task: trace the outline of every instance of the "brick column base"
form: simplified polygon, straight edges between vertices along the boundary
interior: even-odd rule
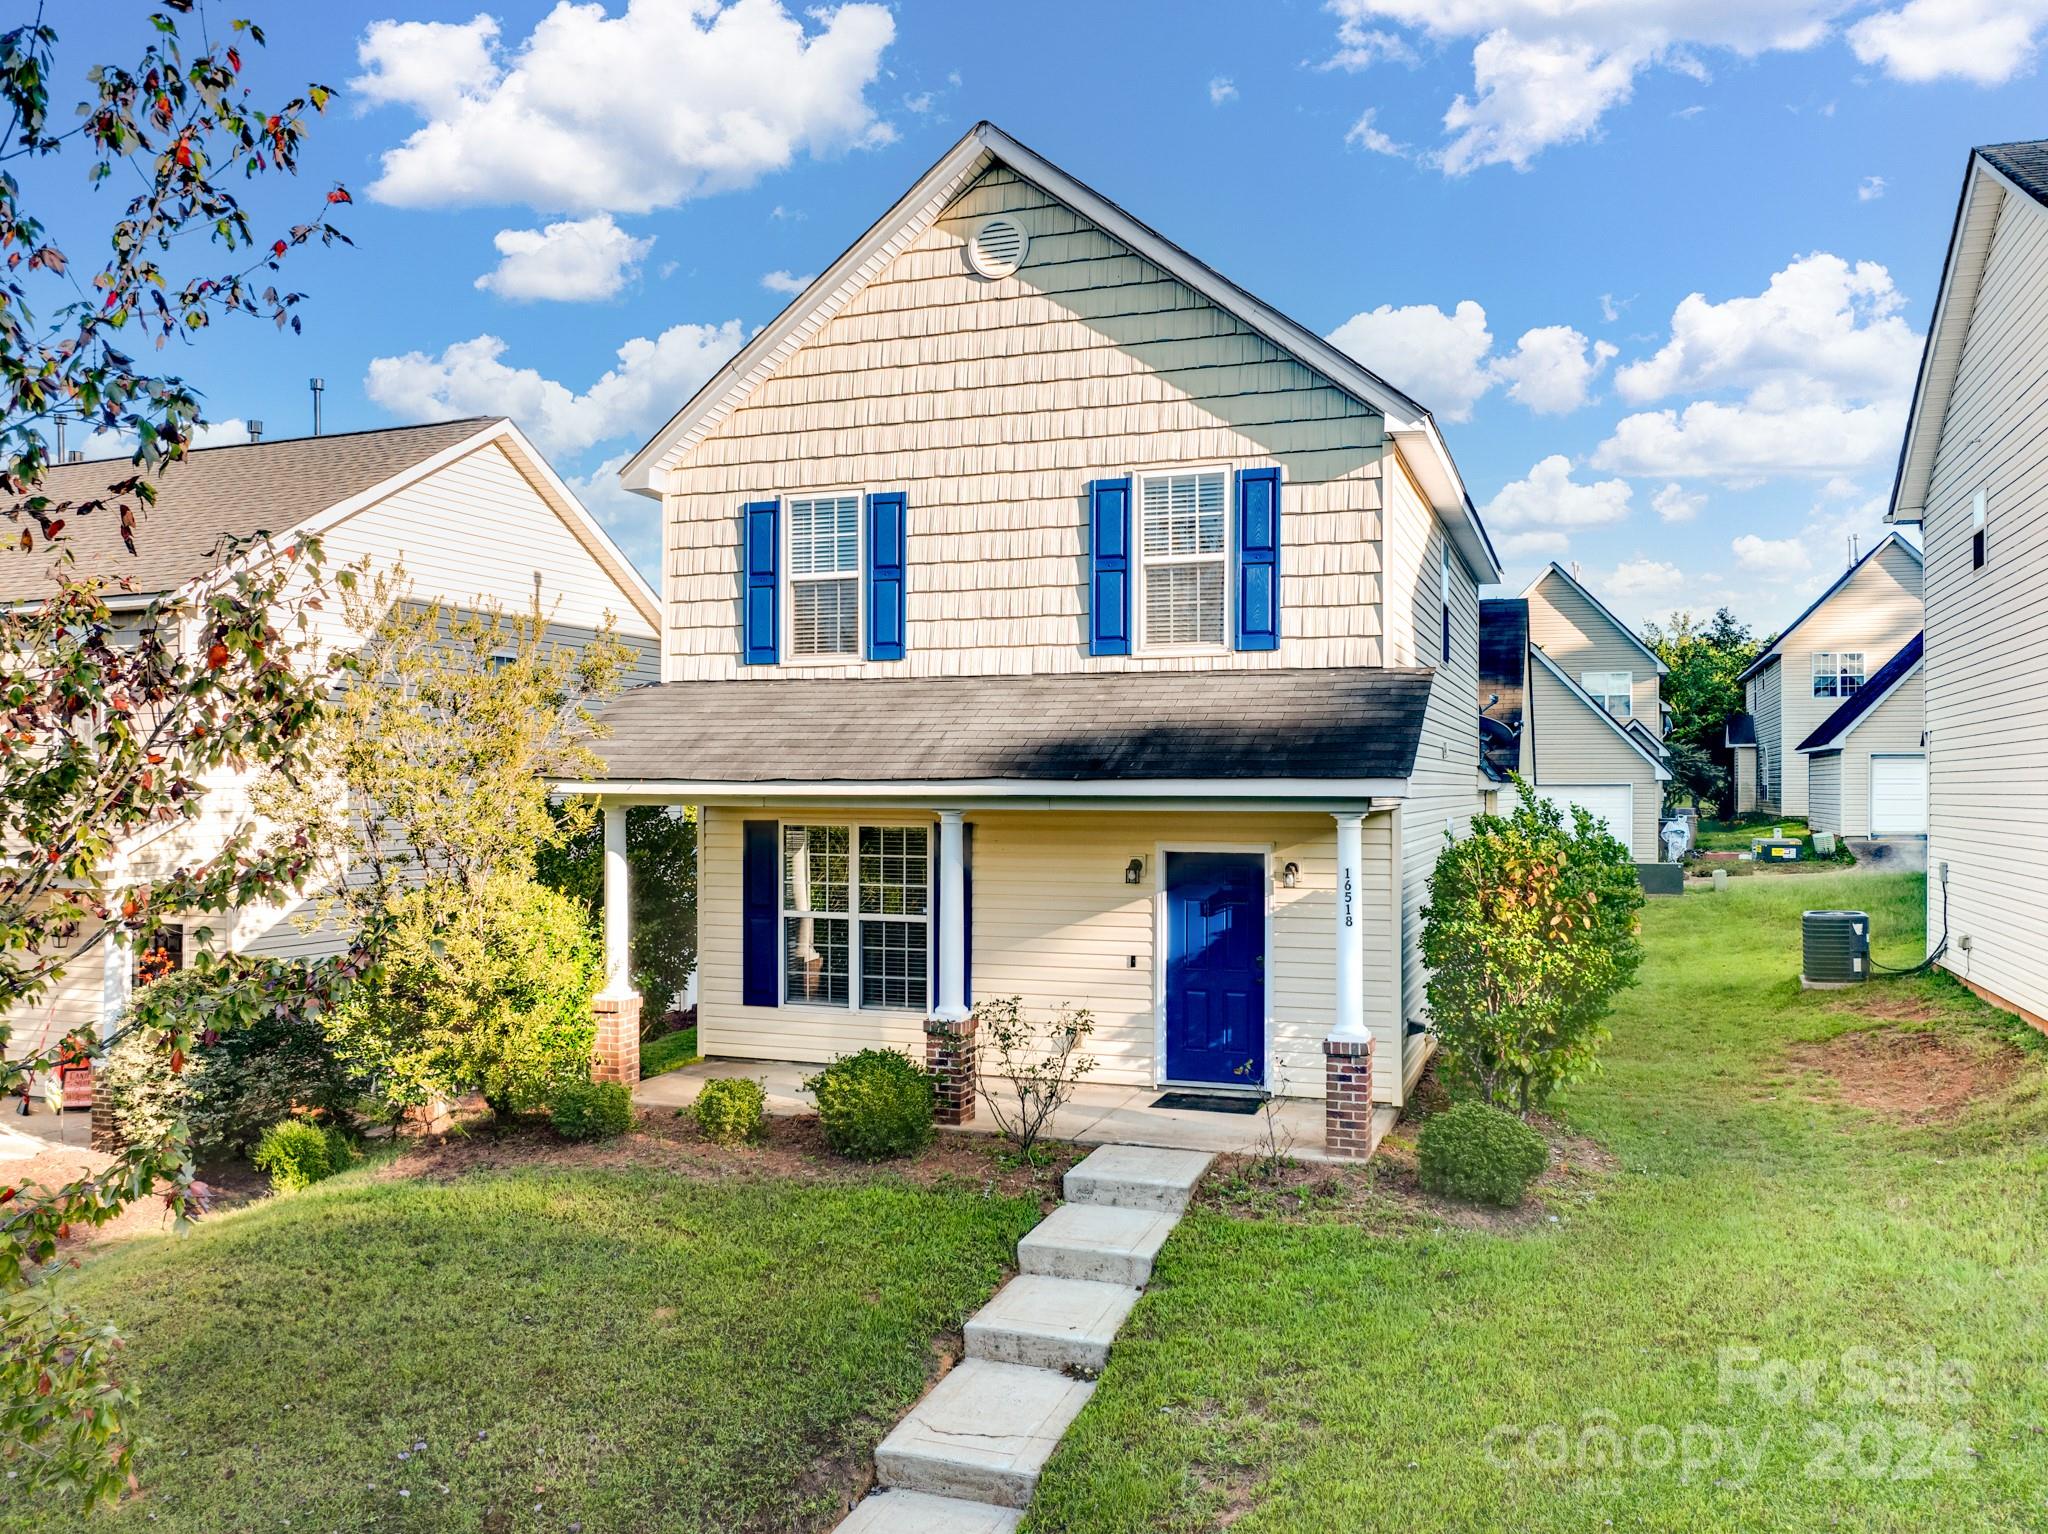
[[[109,1094],[102,1088],[95,1092],[90,1111],[89,1142],[91,1150],[116,1156],[127,1147],[125,1139],[121,1132]]]
[[[598,998],[592,1003],[597,1027],[591,1070],[592,1081],[615,1082],[634,1087],[640,1078],[640,1038],[641,998],[633,996],[621,998]]]
[[[1329,1039],[1324,1040],[1326,1088],[1325,1148],[1333,1156],[1361,1159],[1369,1157],[1374,1149],[1373,1130],[1374,1108],[1373,1098],[1372,1039]]]
[[[935,1077],[935,1121],[942,1125],[958,1126],[973,1121],[976,1111],[976,1021],[972,1016],[959,1022],[930,1019],[925,1022],[927,1070]]]

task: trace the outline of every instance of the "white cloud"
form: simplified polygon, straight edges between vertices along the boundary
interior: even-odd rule
[[[1632,476],[1704,479],[1740,486],[1753,485],[1774,476],[1833,474],[1865,468],[1895,453],[1904,426],[1905,408],[1894,404],[1853,406],[1825,403],[1792,407],[1701,401],[1677,411],[1669,409],[1634,414],[1623,418],[1590,457],[1595,467]]]
[[[1396,157],[1406,157],[1409,149],[1375,126],[1377,108],[1367,108],[1347,132],[1345,142],[1371,152]]]
[[[815,278],[815,274],[796,275],[786,270],[777,270],[762,275],[761,286],[768,291],[792,296],[805,290]]]
[[[1552,558],[1562,555],[1570,545],[1566,534],[1554,531],[1531,530],[1507,534],[1494,540],[1499,552],[1508,559],[1533,558]]]
[[[2033,70],[2044,27],[2048,27],[2048,0],[1908,0],[1908,4],[1865,17],[1850,27],[1847,36],[1856,57],[1864,63],[1880,65],[1892,78],[1917,83],[1953,77],[1986,86],[1999,85]]]
[[[1619,563],[1611,572],[1593,579],[1593,589],[1632,607],[1642,603],[1660,601],[1679,594],[1688,588],[1689,578],[1678,565],[1639,556]]]
[[[1579,530],[1612,525],[1628,518],[1633,488],[1623,479],[1584,483],[1573,480],[1571,464],[1564,455],[1555,454],[1538,461],[1524,478],[1505,485],[1483,508],[1483,521],[1491,528],[1503,530],[1540,529],[1555,531]]]
[[[1737,562],[1744,570],[1767,578],[1784,579],[1803,573],[1812,567],[1812,559],[1800,538],[1766,539],[1754,534],[1742,534],[1733,539],[1730,546]]]
[[[1367,7],[1347,7],[1341,4],[1330,6],[1341,15],[1338,36],[1338,50],[1322,67],[1356,73],[1380,62],[1395,62],[1412,65],[1419,62],[1419,56],[1411,45],[1396,32],[1368,26],[1365,19],[1369,12]]]
[[[530,368],[513,368],[500,360],[507,343],[489,334],[449,345],[436,357],[416,351],[371,359],[365,379],[365,393],[377,405],[406,420],[442,420],[474,414],[509,414],[545,452],[569,454],[618,438],[643,438],[684,403],[744,342],[742,328],[736,319],[720,326],[677,324],[655,338],[634,338],[617,349],[618,364],[580,394]]]
[[[1493,374],[1507,384],[1510,396],[1537,414],[1561,414],[1584,406],[1593,382],[1618,350],[1605,340],[1595,343],[1571,326],[1556,325],[1531,329],[1520,336],[1514,352],[1493,363]]]
[[[1208,84],[1208,97],[1212,105],[1220,105],[1238,98],[1238,89],[1231,78],[1226,76],[1218,76],[1211,79]]]
[[[1679,484],[1670,482],[1653,494],[1651,503],[1661,520],[1669,523],[1692,521],[1706,502],[1705,494],[1688,492]]]
[[[1470,299],[1459,302],[1450,315],[1433,305],[1383,306],[1353,316],[1328,335],[1329,341],[1448,421],[1468,420],[1473,405],[1492,383],[1485,361],[1493,344],[1483,307]]]
[[[614,297],[637,272],[638,264],[655,242],[652,237],[637,239],[622,231],[606,213],[588,219],[550,223],[543,229],[501,229],[493,241],[502,259],[494,270],[477,278],[474,286],[510,300],[592,301]]]
[[[406,106],[424,121],[402,144],[386,152],[371,195],[394,205],[424,207],[503,203],[568,212],[645,212],[703,194],[743,187],[803,154],[822,156],[890,142],[895,131],[876,116],[865,95],[895,34],[892,13],[881,4],[859,3],[808,13],[815,30],[774,0],[631,0],[620,15],[608,16],[603,5],[559,1],[523,42],[508,48],[488,15],[463,24],[380,21],[370,24],[357,46],[363,72],[350,86],[367,104]]]
[[[1599,298],[1603,321],[1610,324],[1618,320],[1622,312],[1633,300],[1629,299],[1617,299],[1610,293],[1602,293]]]
[[[1887,183],[1883,176],[1871,175],[1863,178],[1857,189],[1858,201],[1868,202],[1881,198],[1886,191]]]
[[[906,95],[903,99],[903,104],[906,110],[918,115],[927,114],[932,108],[936,99],[934,91],[927,90],[913,95]]]

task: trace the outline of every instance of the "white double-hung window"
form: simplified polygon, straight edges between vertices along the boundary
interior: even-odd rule
[[[1228,471],[1218,469],[1139,475],[1139,497],[1142,610],[1142,648],[1224,647],[1228,637]]]
[[[924,1012],[929,1008],[931,837],[927,827],[785,824],[782,829],[782,941],[785,1003]]]
[[[1626,719],[1632,716],[1632,673],[1627,671],[1581,673],[1580,682],[1584,690],[1612,716],[1619,719]]]
[[[859,654],[860,606],[860,498],[858,494],[794,497],[789,501],[790,656],[795,657],[853,657]]]
[[[1865,677],[1864,653],[1860,652],[1815,652],[1813,658],[1813,696],[1818,697],[1849,697],[1861,688]]]

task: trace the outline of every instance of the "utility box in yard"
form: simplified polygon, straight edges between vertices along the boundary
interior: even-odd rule
[[[1840,988],[1865,982],[1869,975],[1869,916],[1866,912],[1846,910],[1808,910],[1802,914],[1802,959],[1801,982],[1803,988]]]
[[[1802,854],[1802,845],[1798,840],[1789,838],[1763,838],[1753,842],[1753,855],[1757,862],[1789,862],[1798,861]]]
[[[1636,867],[1640,886],[1647,896],[1676,896],[1684,894],[1684,865],[1674,862],[1654,863],[1637,862]]]

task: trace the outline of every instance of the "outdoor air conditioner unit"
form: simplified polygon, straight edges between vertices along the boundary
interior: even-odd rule
[[[1802,915],[1802,986],[1806,988],[1837,988],[1863,983],[1869,976],[1869,918],[1866,912],[1843,910],[1808,910]]]

